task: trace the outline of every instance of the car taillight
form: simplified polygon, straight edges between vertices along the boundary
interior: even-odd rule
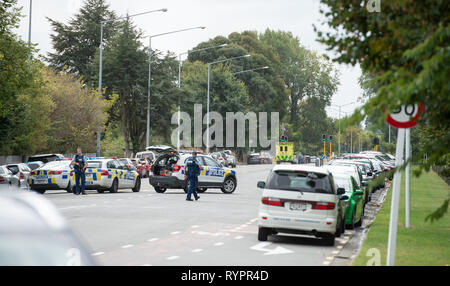
[[[283,206],[281,200],[276,198],[263,197],[262,199],[262,203],[266,205],[277,206],[281,206],[279,207]]]
[[[108,176],[109,174],[110,173],[106,170],[102,170],[101,172],[101,176]]]
[[[21,171],[20,173],[20,179],[25,179],[25,177],[23,173]]]
[[[181,165],[175,165],[173,168],[173,172],[177,172],[181,170]]]
[[[62,174],[62,171],[49,171],[48,174],[51,175],[55,175]]]
[[[73,176],[73,171],[70,171],[70,176]]]
[[[0,176],[0,182],[4,182],[5,181],[4,177]]]
[[[29,174],[33,176],[37,174],[36,173],[35,171],[31,171],[33,172],[29,172],[31,173]]]
[[[152,165],[150,165],[149,168],[150,171],[152,171]]]
[[[335,207],[335,203],[323,202],[318,202],[312,205],[312,209],[321,210],[333,210]]]

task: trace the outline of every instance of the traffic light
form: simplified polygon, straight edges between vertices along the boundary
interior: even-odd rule
[[[281,135],[281,142],[287,142],[288,140],[287,136],[283,135],[282,137]]]
[[[323,134],[322,136],[323,142],[326,142],[326,134]]]
[[[333,138],[332,134],[331,136],[330,134],[330,142],[332,142]]]

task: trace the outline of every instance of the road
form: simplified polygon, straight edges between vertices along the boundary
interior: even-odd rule
[[[88,191],[89,196],[77,196],[61,191],[49,191],[44,196],[53,202],[74,230],[91,249],[95,260],[101,265],[141,265],[164,266],[179,265],[184,266],[207,265],[241,266],[252,265],[256,266],[275,265],[297,266],[308,265],[330,265],[335,257],[339,255],[345,245],[357,232],[347,230],[341,238],[337,238],[335,247],[324,246],[320,240],[312,237],[272,235],[267,242],[258,242],[257,237],[257,214],[260,192],[256,185],[257,181],[265,180],[272,165],[251,165],[236,167],[238,186],[232,195],[223,194],[220,190],[211,189],[201,195],[201,200],[192,202],[186,201],[183,190],[169,190],[163,194],[157,194],[149,184],[147,179],[143,179],[141,192],[133,193],[129,190],[121,190],[115,194],[107,193],[99,194],[95,191]]]

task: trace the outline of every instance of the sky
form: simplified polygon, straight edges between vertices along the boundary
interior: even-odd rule
[[[159,37],[152,39],[152,48],[165,51],[169,50],[178,55],[191,49],[201,42],[206,41],[219,35],[227,37],[230,33],[251,30],[263,32],[267,29],[289,31],[300,39],[300,43],[308,49],[333,57],[334,55],[326,51],[326,46],[316,41],[316,34],[313,29],[313,24],[319,25],[323,20],[323,16],[319,13],[320,1],[316,0],[188,0],[126,0],[107,0],[113,10],[120,16],[135,14],[158,9],[167,8],[168,12],[160,12],[134,17],[133,21],[147,36],[191,27],[206,26],[205,30],[195,30]],[[40,54],[44,55],[53,51],[50,37],[52,30],[46,17],[65,23],[77,13],[82,4],[83,0],[34,0],[32,7],[32,18],[31,41],[36,44]],[[340,85],[337,92],[332,99],[332,106],[327,109],[328,115],[338,119],[338,105],[347,105],[341,108],[341,117],[362,105],[357,100],[363,93],[357,81],[361,74],[360,66],[342,65],[335,64],[340,76]],[[25,40],[28,40],[28,28],[30,0],[18,0],[19,6],[23,6],[22,14],[24,15],[16,32]]]

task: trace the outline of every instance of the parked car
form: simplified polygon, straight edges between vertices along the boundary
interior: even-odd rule
[[[88,165],[85,172],[86,178],[85,186],[86,190],[97,190],[98,193],[103,193],[108,190],[111,193],[117,193],[119,189],[130,189],[134,192],[139,192],[141,187],[141,179],[137,171],[137,169],[132,166],[128,167],[117,159],[109,158],[100,158],[96,159],[92,158],[87,161]],[[71,181],[72,191],[74,191],[76,185],[74,172],[71,173]]]
[[[358,189],[364,190],[364,204],[365,204],[370,201],[370,198],[371,194],[368,189],[369,188],[364,188],[362,185],[362,175],[360,169],[355,165],[325,165],[324,168],[326,169],[330,172],[334,174],[335,173],[343,173],[351,175],[356,181],[357,186],[357,190]]]
[[[262,164],[262,160],[261,155],[260,153],[250,153],[252,154],[248,155],[247,160],[247,164]]]
[[[0,185],[7,185],[11,186],[12,185],[16,186],[19,185],[19,179],[18,177],[13,175],[11,171],[4,165],[5,166],[0,166]]]
[[[0,186],[0,266],[95,266],[96,264],[91,255],[91,252],[80,239],[72,231],[64,219],[58,212],[54,205],[48,200],[41,196],[31,192],[27,192],[19,189],[5,189]]]
[[[188,182],[184,177],[184,173],[185,161],[192,155],[188,154],[180,154],[176,152],[169,152],[164,155],[162,155],[154,162],[149,178],[149,182],[154,188],[157,193],[163,193],[168,189],[183,189],[187,194],[188,186]],[[198,154],[197,157],[202,167],[200,174],[198,178],[197,190],[200,194],[204,192],[209,188],[219,188],[224,194],[231,194],[235,191],[237,184],[236,171],[225,167],[218,162],[213,157],[206,155]]]
[[[71,164],[71,159],[67,160],[58,160],[49,162],[43,166],[36,170],[30,172],[30,176],[28,180],[28,184],[33,191],[43,194],[48,190],[65,190],[70,193],[72,190],[73,184],[72,186],[70,178],[73,167]]]
[[[226,155],[225,155],[221,152],[215,152],[210,154],[210,156],[216,160],[218,162],[224,166],[227,167],[229,166],[229,164],[227,160]]]
[[[335,237],[339,237],[345,230],[345,212],[347,196],[345,196],[345,189],[337,188],[333,182],[333,178],[330,172],[323,168],[304,165],[277,165],[271,171],[266,182],[258,182],[258,187],[263,189],[260,199],[258,219],[258,240],[266,241],[269,235],[280,233],[311,235],[322,238],[327,245],[334,245]]]
[[[44,163],[47,163],[51,161],[55,161],[57,159],[64,159],[64,156],[61,154],[43,154],[41,155],[35,155],[28,157],[27,163],[28,162],[33,162],[40,161]]]
[[[223,152],[229,157],[229,161],[231,162],[233,168],[235,168],[237,164],[237,160],[235,155],[234,154],[231,150],[224,150]]]
[[[273,160],[271,154],[268,152],[262,152],[260,153],[261,155],[261,163],[264,164],[272,164],[273,162]]]
[[[41,161],[35,161],[33,162],[28,162],[26,163],[30,169],[32,171],[37,169],[43,166],[45,163]]]
[[[345,215],[345,221],[347,229],[353,229],[362,225],[364,214],[364,208],[365,210],[364,201],[364,190],[360,189],[357,184],[355,178],[349,174],[345,173],[333,173],[333,177],[335,184],[340,188],[345,188],[345,193],[350,199],[346,200],[347,204]]]
[[[17,182],[17,187],[19,188],[23,188],[28,189],[28,179],[30,175],[31,170],[30,169],[27,165],[23,163],[18,163],[20,164],[14,164],[6,165],[6,168],[10,170],[13,176],[14,176],[18,179],[13,181]]]

